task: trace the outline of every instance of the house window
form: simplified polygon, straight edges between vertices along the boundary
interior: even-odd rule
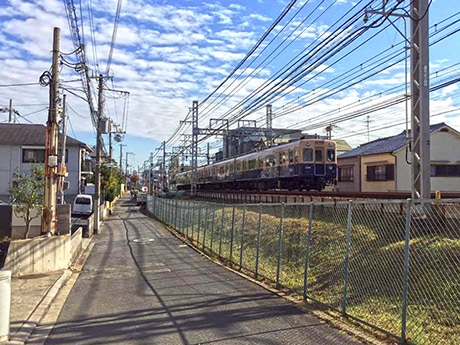
[[[389,165],[367,166],[367,181],[393,181],[394,179],[394,164],[389,164]]]
[[[341,168],[339,166],[339,182],[353,182],[354,180],[354,170],[353,166],[349,167],[345,167]]]
[[[431,176],[434,177],[460,177],[460,165],[431,165]]]
[[[45,149],[33,149],[29,148],[27,149],[23,149],[22,152],[22,162],[25,163],[45,163]]]
[[[45,149],[43,148],[23,148],[22,151],[22,162],[25,163],[45,163]],[[68,151],[66,148],[65,157],[65,163],[68,163]],[[59,150],[58,155],[58,159],[60,163],[60,160],[61,150]]]

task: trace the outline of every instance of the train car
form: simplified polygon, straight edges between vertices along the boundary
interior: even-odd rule
[[[268,149],[248,154],[201,167],[197,169],[197,190],[269,190],[276,189],[299,190],[323,190],[326,186],[335,184],[337,177],[336,145],[334,141],[323,139],[302,139],[297,141],[275,146]],[[191,171],[177,174],[177,189],[190,189]]]

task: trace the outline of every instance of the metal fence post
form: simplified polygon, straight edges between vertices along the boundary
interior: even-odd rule
[[[342,312],[345,316],[346,314],[347,300],[347,296],[349,280],[349,256],[351,237],[351,232],[352,210],[352,202],[350,199],[348,206],[348,211],[346,241],[346,250],[345,254],[344,273],[344,286],[343,291],[342,308]]]
[[[187,229],[186,233],[188,239],[189,238],[189,234],[191,223],[191,201],[188,202],[187,215]]]
[[[307,299],[308,281],[308,270],[310,251],[311,239],[311,235],[313,220],[313,214],[314,204],[312,201],[310,204],[309,212],[308,231],[307,229],[306,240],[305,260],[304,273],[303,295],[303,299],[305,300]]]
[[[191,211],[191,220],[192,218],[191,225],[191,236],[192,242],[194,238],[195,226],[195,221],[196,217],[195,212],[195,204],[194,202]]]
[[[201,222],[201,207],[198,207],[198,219],[197,236],[197,246],[199,243],[200,238]]]
[[[244,248],[244,239],[245,223],[246,205],[245,203],[243,207],[242,222],[241,230],[240,243],[240,254],[239,265],[240,269],[242,268],[242,264]]]
[[[225,206],[224,204],[222,208],[221,226],[220,232],[219,235],[219,255],[221,255],[222,251],[222,237],[224,224]]]
[[[203,230],[203,241],[202,245],[204,249],[206,246],[206,236],[208,225],[208,220],[209,204],[210,203],[206,202],[205,215],[205,222]]]
[[[281,261],[282,251],[282,246],[283,228],[283,224],[285,209],[285,204],[281,203],[282,209],[281,207],[280,223],[279,227],[278,246],[277,262],[276,281],[276,285],[279,286],[280,282]]]
[[[235,213],[235,204],[233,204],[232,211],[231,231],[230,238],[230,253],[229,258],[230,262],[232,262],[233,256],[233,251],[234,233]]]
[[[215,212],[216,210],[214,205],[213,208],[213,214],[211,230],[210,249],[212,253],[213,250],[214,233],[215,219]]]
[[[413,203],[413,199],[407,199],[407,209],[405,229],[405,237],[404,260],[403,290],[402,318],[401,331],[401,343],[406,343],[407,331],[407,314],[409,287],[409,269],[410,249],[411,227],[411,216]]]
[[[258,222],[257,241],[256,255],[255,270],[255,275],[256,279],[258,278],[259,270],[259,261],[260,253],[261,235],[261,231],[262,211],[263,203],[260,203],[259,215]]]
[[[183,224],[182,219],[182,209],[183,209],[182,205],[182,201],[177,200],[177,204],[178,224],[178,229],[179,233],[182,233],[182,228]]]

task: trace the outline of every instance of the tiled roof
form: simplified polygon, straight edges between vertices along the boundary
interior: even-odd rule
[[[39,124],[20,124],[2,123],[0,126],[0,144],[15,145],[46,146],[46,126]],[[67,146],[78,146],[87,147],[87,145],[77,140],[67,136],[66,143]]]
[[[380,139],[364,144],[363,144],[356,148],[342,154],[337,157],[340,158],[347,158],[361,156],[371,155],[384,153],[388,153],[396,151],[402,148],[406,143],[405,134],[405,130],[399,134],[394,136]],[[443,127],[447,126],[443,121],[442,123],[436,124],[430,126],[430,133],[438,130]],[[410,130],[409,133],[410,136]]]

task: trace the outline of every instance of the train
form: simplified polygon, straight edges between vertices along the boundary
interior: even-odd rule
[[[336,143],[330,139],[310,138],[301,138],[299,140],[277,145],[266,149],[235,157],[197,168],[196,177],[197,191],[236,190],[257,190],[261,191],[278,189],[295,190],[314,190],[321,191],[327,186],[337,184],[337,150]],[[176,173],[176,189],[181,190],[191,189],[192,170]]]

